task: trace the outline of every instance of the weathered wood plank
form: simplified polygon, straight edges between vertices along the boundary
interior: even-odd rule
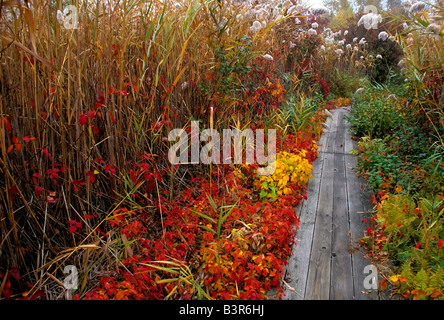
[[[305,299],[324,300],[329,299],[330,283],[331,247],[331,234],[333,199],[333,185],[334,155],[331,153],[326,153],[324,157],[324,165],[319,194],[319,201],[317,209],[316,218],[314,229],[313,241],[307,279],[307,283],[305,295]]]
[[[352,246],[358,248],[358,242],[365,234],[366,225],[361,222],[365,219],[371,215],[368,213],[371,209],[369,194],[370,196],[370,191],[366,189],[366,184],[364,180],[356,175],[355,170],[357,164],[357,160],[356,156],[350,155],[345,156],[345,170],[347,181],[348,209],[350,216],[350,227]],[[369,263],[359,251],[355,250],[352,256],[353,279],[354,295],[354,299],[363,300],[377,299],[377,295],[364,288],[364,279],[368,275],[364,273],[364,269]],[[349,130],[350,126],[347,122],[345,125],[346,129],[344,133],[346,140],[350,146],[349,152],[357,147],[356,141],[352,140]]]
[[[326,144],[323,150],[323,163],[316,214],[316,218],[313,233],[313,239],[307,277],[305,293],[305,299],[318,300],[329,300],[331,253],[331,233],[333,200],[333,186],[334,164],[334,157],[333,150],[338,121],[338,114],[334,113],[330,128],[330,133],[327,138]]]
[[[332,119],[328,118],[326,123],[329,129],[325,131],[318,142],[319,156],[313,164],[312,177],[307,186],[307,201],[304,201],[298,214],[300,221],[299,229],[296,235],[296,243],[293,247],[292,255],[289,259],[286,269],[285,281],[297,292],[291,291],[286,285],[284,288],[285,300],[302,300],[304,297],[307,279],[309,262],[311,251],[314,227],[318,202],[320,183],[324,159],[324,151],[327,146],[328,139],[330,134],[331,124]]]
[[[350,245],[349,232],[349,223],[347,199],[347,191],[344,158],[344,145],[345,141],[344,134],[344,121],[343,117],[344,113],[338,110],[339,117],[334,148],[334,177],[333,184],[334,188],[333,205],[332,245],[331,285],[330,290],[330,300],[348,300],[353,298],[353,289],[352,266],[351,256],[349,252]]]
[[[313,177],[307,187],[307,201],[297,208],[298,216],[300,220],[300,227],[296,235],[298,240],[286,269],[286,282],[297,291],[284,290],[287,299],[297,300],[302,299],[322,300],[327,299],[371,299],[373,296],[362,293],[365,276],[364,268],[368,263],[358,251],[352,254],[351,245],[351,240],[356,241],[364,235],[364,227],[361,222],[364,217],[363,212],[370,209],[369,204],[368,192],[361,188],[362,181],[354,174],[353,169],[356,165],[356,157],[349,153],[355,148],[356,142],[352,140],[348,130],[351,125],[342,118],[347,112],[346,108],[333,111],[333,119],[328,121],[329,128],[318,143],[320,154],[313,166]]]

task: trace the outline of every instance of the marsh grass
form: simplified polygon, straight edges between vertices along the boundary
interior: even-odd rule
[[[209,127],[209,107],[215,107],[214,128],[229,127],[252,122],[257,116],[253,110],[240,106],[249,93],[239,85],[222,92],[222,82],[227,75],[219,72],[223,61],[217,58],[217,49],[223,47],[227,61],[238,61],[239,47],[244,48],[241,65],[256,66],[254,71],[230,70],[230,82],[237,84],[249,83],[252,90],[269,82],[267,75],[282,74],[289,52],[284,50],[270,63],[261,55],[279,51],[283,40],[290,37],[292,26],[285,14],[275,20],[269,19],[266,27],[256,34],[250,33],[251,19],[236,20],[236,15],[246,13],[243,5],[222,6],[215,0],[191,0],[178,9],[170,2],[133,0],[111,1],[72,1],[78,11],[78,29],[65,29],[57,19],[57,10],[63,10],[66,3],[59,0],[48,2],[35,0],[30,8],[19,1],[6,1],[1,4],[0,62],[1,84],[0,115],[1,172],[0,189],[1,266],[7,270],[16,265],[25,269],[24,277],[32,284],[31,293],[44,288],[48,298],[59,298],[66,293],[57,279],[63,278],[63,267],[71,263],[79,268],[81,283],[79,292],[85,292],[100,275],[113,273],[116,267],[122,267],[121,258],[130,254],[138,245],[123,238],[106,224],[122,206],[145,212],[151,217],[148,227],[155,234],[162,234],[162,203],[165,189],[171,201],[180,187],[187,186],[194,171],[208,172],[208,168],[201,165],[176,168],[168,163],[166,154],[170,144],[165,138],[170,128],[187,128],[192,118]],[[75,232],[69,232],[69,221],[81,222],[81,228]],[[244,47],[243,39],[251,39],[251,47]],[[264,114],[273,108],[265,105]],[[203,83],[209,90],[202,90]]]

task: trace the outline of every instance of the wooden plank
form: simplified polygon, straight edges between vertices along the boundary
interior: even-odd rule
[[[356,156],[350,155],[345,155],[345,170],[347,181],[348,209],[350,216],[350,227],[352,246],[357,248],[359,239],[365,236],[365,230],[366,226],[362,222],[364,218],[367,218],[371,215],[363,212],[369,212],[371,209],[369,194],[370,194],[366,187],[366,182],[355,174],[355,169],[357,165],[357,160]],[[376,292],[364,289],[364,279],[368,275],[364,273],[364,268],[371,263],[364,258],[361,252],[354,250],[352,256],[354,299],[361,300],[370,300],[377,299]],[[344,133],[345,139],[352,148],[356,150],[357,143],[351,139],[351,135],[349,130],[350,125],[346,123],[346,129]]]
[[[316,220],[314,230],[313,241],[307,279],[305,298],[313,300],[324,300],[329,299],[330,279],[331,249],[331,238],[333,195],[333,183],[334,155],[331,153],[325,153],[324,160],[324,165],[319,194],[319,201],[316,214]]]
[[[296,292],[292,291],[286,285],[284,288],[285,300],[302,300],[304,297],[307,279],[308,269],[312,243],[314,226],[318,201],[320,184],[324,159],[324,151],[327,146],[327,142],[329,138],[331,126],[330,125],[332,120],[329,117],[326,123],[329,129],[325,131],[318,142],[319,155],[313,164],[312,177],[307,186],[307,200],[300,205],[301,209],[298,215],[300,222],[299,229],[296,235],[296,245],[293,246],[292,254],[288,261],[285,272],[285,280]]]
[[[331,276],[330,300],[349,300],[353,298],[353,286],[352,265],[351,256],[349,252],[350,247],[349,230],[349,221],[347,200],[345,167],[344,146],[345,141],[344,134],[344,121],[343,116],[344,114],[341,109],[339,112],[339,119],[334,148],[334,174],[333,183],[334,193],[333,197],[332,253]]]
[[[323,162],[322,173],[320,179],[320,184],[317,208],[315,215],[315,220],[310,259],[309,263],[304,298],[312,300],[329,300],[331,253],[331,233],[332,217],[333,195],[334,154],[332,152],[334,144],[334,139],[336,132],[336,128],[338,121],[338,114],[334,111],[329,133],[323,152]]]

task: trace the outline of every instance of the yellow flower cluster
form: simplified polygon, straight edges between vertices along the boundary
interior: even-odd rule
[[[305,158],[306,154],[305,150],[303,150],[298,154],[294,154],[283,151],[278,153],[276,157],[276,171],[271,175],[259,177],[260,181],[261,198],[267,197],[273,199],[278,196],[291,194],[292,190],[289,186],[290,183],[302,186],[308,183],[309,178],[312,178],[312,166],[309,161]]]

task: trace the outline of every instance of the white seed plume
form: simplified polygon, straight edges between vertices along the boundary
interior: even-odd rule
[[[312,36],[317,35],[317,31],[315,29],[311,28],[307,31],[308,35]]]
[[[272,61],[274,60],[272,56],[270,54],[267,54],[263,55],[263,58],[267,60]]]
[[[367,30],[372,28],[373,29],[377,29],[378,25],[378,24],[382,22],[382,17],[380,14],[376,14],[372,12],[370,12],[360,18],[357,25],[359,26],[363,25]]]
[[[410,7],[409,12],[413,14],[424,10],[427,4],[421,1],[420,1],[415,3]]]
[[[441,26],[437,24],[433,23],[432,23],[428,26],[427,27],[425,31],[427,33],[439,34],[441,30]]]
[[[314,7],[316,8],[312,8],[311,11],[314,14],[312,15],[320,16],[324,15],[328,15],[330,14],[330,10],[324,7]]]
[[[379,53],[376,57],[376,59],[382,59],[382,57]]]
[[[313,24],[312,22],[312,28],[315,29],[319,27],[318,23],[314,22]]]
[[[389,36],[387,32],[383,31],[381,31],[378,35],[378,39],[383,40],[381,41],[385,41]]]
[[[262,27],[261,23],[258,21],[254,21],[252,26],[250,27],[250,31],[253,33],[257,33]]]

